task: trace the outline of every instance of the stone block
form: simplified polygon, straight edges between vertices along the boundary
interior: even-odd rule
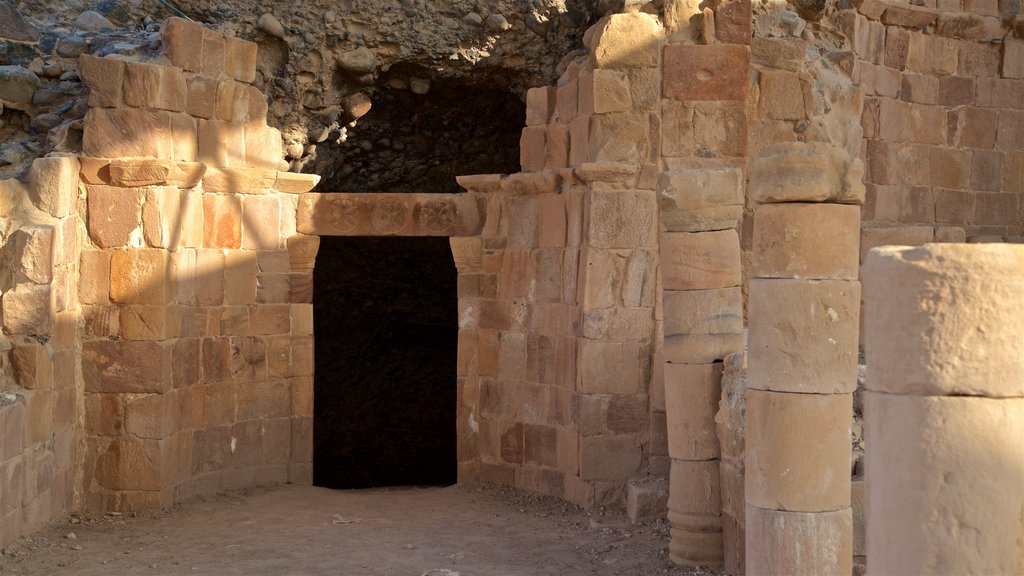
[[[543,126],[529,126],[523,129],[520,140],[520,164],[523,172],[537,172],[544,170],[546,159],[546,150],[547,128]]]
[[[583,70],[579,77],[578,108],[578,116],[615,112],[624,112],[633,108],[630,86],[630,80],[628,74],[622,70],[606,69],[599,68],[592,70]]]
[[[635,524],[656,520],[665,516],[667,510],[668,496],[668,486],[663,478],[650,477],[642,480],[631,480],[626,487],[626,510],[631,522]]]
[[[83,343],[82,356],[83,377],[86,391],[93,393],[163,393],[171,388],[171,378],[168,354],[160,343],[151,341],[92,340]]]
[[[172,135],[170,123],[170,113],[160,110],[129,108],[108,109],[102,108],[92,108],[86,113],[83,140],[83,150],[87,156],[110,158],[146,156],[144,157],[168,158],[172,157]]]
[[[629,111],[589,116],[589,133],[584,140],[587,146],[587,159],[592,162],[619,162],[641,164],[649,161],[652,147],[651,121],[649,114]]]
[[[15,275],[13,279],[17,282],[27,280],[36,284],[48,284],[52,281],[55,261],[54,229],[53,225],[24,225],[12,232],[7,239],[8,245],[11,249],[11,270]]]
[[[167,251],[162,249],[138,249],[116,250],[111,257],[111,270],[110,297],[113,302],[128,304],[148,304],[161,305],[169,303],[174,298],[174,290],[171,278],[170,259]]]
[[[29,181],[28,192],[33,204],[39,209],[56,218],[62,218],[71,214],[77,210],[80,165],[77,158],[70,156],[49,156],[35,159],[29,172]]]
[[[312,272],[314,268],[316,256],[319,250],[320,240],[320,236],[294,235],[287,238],[288,259],[291,272]]]
[[[637,190],[594,191],[590,193],[587,218],[589,223],[588,238],[590,245],[601,248],[627,248],[652,247],[657,241],[657,203],[653,192]]]
[[[670,528],[669,559],[675,564],[685,566],[707,566],[712,567],[721,566],[723,562],[723,534],[720,528],[715,530],[707,531],[700,531],[677,528]],[[668,516],[672,516],[671,510]]]
[[[708,364],[665,364],[665,394],[669,455],[675,460],[711,460],[719,457],[719,442],[716,431],[715,419],[721,394],[722,363]]]
[[[694,44],[669,44],[664,47],[664,66],[663,93],[665,97],[682,101],[729,100],[742,101],[746,99],[750,56],[749,46],[733,44],[698,45]]]
[[[556,100],[556,88],[546,86],[542,87],[528,88],[526,98],[526,124],[528,127],[545,125],[551,121],[555,110]]]
[[[311,336],[280,336],[267,339],[267,359],[268,369],[271,375],[281,377],[288,377],[311,376],[313,372],[313,342]]]
[[[869,392],[865,395],[866,438],[886,438],[882,443],[873,441],[865,456],[866,481],[868,570],[872,573],[912,574],[932,570],[935,565],[956,574],[1010,574],[1024,571],[1024,563],[1019,536],[1024,530],[1024,521],[1019,512],[1024,506],[1024,455],[1024,398],[999,398],[908,396]]]
[[[741,281],[739,236],[734,229],[708,232],[686,233],[662,233],[660,244],[662,287],[667,290],[692,290],[738,286]]]
[[[703,101],[684,103],[673,100],[662,100],[662,117],[664,121],[661,131],[661,149],[665,157],[745,157],[748,152],[748,121],[745,105],[737,101]]]
[[[215,31],[204,28],[202,31],[202,52],[200,64],[200,72],[205,75],[215,77],[219,76],[225,72],[225,67],[226,45],[224,37]]]
[[[580,478],[587,480],[601,480],[624,481],[635,475],[641,464],[643,455],[639,436],[633,435],[600,435],[580,438]]]
[[[180,416],[180,395],[172,391],[164,394],[149,394],[127,398],[125,405],[124,427],[127,433],[141,438],[161,439],[170,437],[178,427],[178,420]]]
[[[569,131],[567,127],[557,124],[547,126],[545,165],[545,169],[550,170],[562,169],[568,167],[569,163],[570,140]]]
[[[588,45],[597,68],[621,68],[654,67],[659,63],[659,50],[664,34],[662,27],[656,16],[640,12],[615,14],[604,18],[596,24]]]
[[[216,111],[216,98],[219,81],[213,78],[196,74],[186,75],[186,89],[185,110],[189,115],[204,119],[213,119]]]
[[[205,29],[199,23],[176,17],[172,17],[165,21],[161,29],[161,36],[164,55],[169,57],[173,65],[191,72],[196,72],[200,70],[202,62],[203,34]]]
[[[261,118],[259,122],[253,121],[245,125],[245,166],[266,170],[278,170],[284,158],[282,137],[278,129],[266,126]]]
[[[865,282],[865,338],[869,380],[873,390],[891,393],[925,395],[970,395],[1000,397],[1024,396],[1024,344],[1019,337],[1023,319],[1020,307],[1015,304],[1024,292],[1024,247],[1011,245],[936,244],[915,248],[882,247],[868,254],[863,271]]]
[[[141,225],[144,190],[137,188],[119,188],[94,185],[89,187],[87,200],[88,214],[88,228],[90,237],[96,245],[103,248],[127,246],[132,235]]]
[[[635,394],[641,392],[649,368],[648,349],[638,341],[614,342],[583,340],[580,343],[580,363],[581,391],[588,394]]]
[[[696,170],[675,170],[663,172],[659,175],[657,191],[661,210],[661,221],[670,232],[691,232],[733,229],[741,217],[743,200],[742,185],[742,173],[736,169],[700,169]]]
[[[901,226],[897,227],[866,227],[861,230],[860,253],[860,258],[863,263],[869,251],[873,248],[892,245],[901,246],[919,246],[934,241],[934,228],[930,226]]]
[[[319,175],[311,174],[304,174],[278,171],[275,180],[273,187],[276,191],[292,194],[302,194],[311,191],[319,182],[321,178]]]
[[[801,81],[799,76],[794,72],[774,70],[760,70],[759,88],[760,92],[758,103],[759,112],[762,117],[784,120],[799,120],[805,118],[805,111]]]
[[[668,506],[669,518],[674,528],[694,532],[709,532],[720,531],[721,499],[719,476],[719,462],[715,460],[692,461],[673,459],[671,465],[669,496]]]
[[[856,387],[861,284],[854,280],[801,280],[756,278],[749,281],[749,388],[761,390],[822,394],[852,393]]]
[[[256,68],[258,47],[256,43],[236,38],[225,38],[225,73],[235,80],[246,83],[252,83],[256,78]]]
[[[827,512],[848,508],[850,504],[850,465],[851,459],[850,428],[852,420],[852,394],[834,394],[828,395],[773,392],[748,389],[746,399],[746,419],[745,488],[747,504],[761,508],[797,512]]]
[[[243,125],[214,120],[201,120],[197,124],[198,159],[209,166],[216,167],[245,167],[245,129]],[[246,183],[246,177],[242,174],[226,173],[222,171],[208,170],[204,180],[204,187],[210,192],[244,192],[243,188],[250,188]],[[224,186],[206,186],[207,182],[221,174],[237,177],[230,181],[226,190]]]
[[[179,307],[167,306],[128,306],[120,309],[119,322],[121,337],[127,340],[155,340],[160,341],[178,337],[181,333],[181,316]]]
[[[4,331],[9,334],[32,334],[45,335],[51,333],[54,321],[55,305],[50,285],[44,284],[32,284],[22,283],[4,293],[1,302]]]
[[[860,229],[860,208],[856,206],[833,204],[788,203],[758,205],[754,214],[754,240],[752,272],[754,276],[768,278],[833,279],[856,279],[858,275],[858,244]]]
[[[241,248],[242,226],[242,208],[240,196],[232,195],[207,195],[203,197],[204,215],[204,246],[212,248]]]
[[[742,335],[743,327],[742,295],[739,286],[730,288],[663,292],[663,307],[665,342],[666,353],[676,345],[671,344],[676,337],[687,336]],[[721,358],[706,361],[712,362]]]
[[[122,88],[124,84],[125,70],[125,60],[113,58],[100,58],[87,54],[82,54],[79,58],[79,73],[83,81],[89,89],[89,103],[91,107],[115,108],[119,106],[122,100]]]
[[[146,189],[146,199],[142,211],[142,216],[144,236],[148,246],[177,250],[181,240],[183,196],[180,190],[175,187],[164,187]]]
[[[124,90],[124,101],[127,105],[135,107],[152,108],[180,112],[185,110],[186,98],[186,84],[185,79],[180,68],[140,62],[127,61],[125,65]]]
[[[244,196],[241,200],[241,248],[252,250],[272,250],[280,248],[282,241],[280,237],[280,203],[276,197],[270,196]]]
[[[762,203],[779,202],[835,202],[847,204],[862,204],[864,200],[863,165],[858,159],[852,159],[841,149],[825,143],[781,142],[764,147],[758,158],[751,165],[749,194],[754,201]]]
[[[715,35],[718,42],[740,44],[750,44],[752,40],[752,3],[748,0],[717,0],[714,6],[714,17]]]
[[[786,574],[795,575],[850,574],[852,569],[853,545],[851,512],[849,508],[826,512],[806,513],[774,510],[748,505],[746,509],[747,543],[745,557],[748,574]]]
[[[225,252],[224,261],[224,303],[228,305],[248,305],[256,302],[257,288],[257,260],[256,253],[252,251],[233,250]],[[284,275],[271,275],[263,274],[262,279],[271,276],[287,277]],[[276,301],[283,302],[283,296]]]

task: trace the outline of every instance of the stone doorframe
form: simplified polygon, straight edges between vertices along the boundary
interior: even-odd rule
[[[450,237],[453,257],[459,277],[480,272],[480,255],[464,244],[477,244],[486,220],[488,196],[476,192],[450,194],[416,193],[307,193],[300,198],[297,214],[297,232],[312,236],[363,236]],[[470,353],[463,344],[464,331],[460,321],[460,335],[458,345],[457,396],[460,400],[457,409],[456,436],[457,440],[458,482],[474,479],[466,470],[465,463],[477,461],[474,422],[471,409],[464,406],[466,365],[474,360],[468,357]],[[460,181],[475,182],[482,177],[460,177]],[[483,176],[484,180],[500,180],[500,176]]]

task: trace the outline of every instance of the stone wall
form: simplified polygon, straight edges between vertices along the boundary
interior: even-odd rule
[[[0,546],[22,534],[36,530],[79,506],[76,487],[80,471],[80,459],[82,386],[78,374],[76,326],[78,318],[77,298],[80,216],[78,161],[72,157],[37,158],[30,169],[28,187],[16,180],[0,180],[0,282],[3,334],[0,338],[0,521]]]
[[[267,483],[311,481],[312,385],[312,266],[318,239],[295,233],[297,194],[311,188],[317,178],[277,172],[282,159],[280,134],[266,125],[266,100],[250,83],[255,75],[256,45],[220,35],[184,20],[170,19],[162,30],[166,61],[140,62],[82,56],[82,77],[91,90],[91,108],[85,119],[82,160],[88,237],[82,252],[82,364],[86,442],[84,469],[85,507],[100,510],[133,510],[163,507],[194,494]]]
[[[863,122],[867,191],[863,252],[882,244],[917,245],[932,241],[1019,241],[1024,231],[1024,114],[1024,53],[1019,4],[1008,2],[981,2],[939,1],[922,6],[867,0],[839,15],[842,28],[858,55],[854,77],[865,89]]]

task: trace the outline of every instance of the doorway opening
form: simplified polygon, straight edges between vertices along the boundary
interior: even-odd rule
[[[447,485],[456,483],[457,275],[447,237],[322,237],[314,279],[314,320],[315,348],[313,484],[317,486],[346,489],[407,485]]]

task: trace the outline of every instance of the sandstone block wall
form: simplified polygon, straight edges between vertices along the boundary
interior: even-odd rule
[[[1019,241],[1024,230],[1024,135],[1024,79],[1021,74],[1024,40],[1019,22],[1020,7],[1012,3],[944,2],[915,6],[902,3],[866,0],[839,15],[842,29],[858,55],[853,77],[865,88],[862,155],[866,164],[867,199],[864,214],[865,225],[862,254],[872,247],[887,244],[918,245],[925,242],[988,241]]]
[[[56,156],[36,159],[30,171],[27,186],[14,179],[0,182],[0,282],[3,333],[0,337],[0,546],[40,528],[77,507],[80,501],[76,487],[81,451],[80,405],[83,394],[78,372],[76,333],[79,307],[77,295],[80,221],[79,212],[79,162],[73,157]]]
[[[166,61],[146,62],[82,56],[83,79],[93,92],[83,134],[82,174],[86,195],[80,298],[82,305],[81,355],[86,445],[84,461],[85,507],[100,510],[135,510],[162,507],[196,494],[266,483],[311,481],[312,391],[312,271],[318,238],[296,234],[297,196],[315,185],[316,178],[277,172],[282,162],[280,134],[265,124],[266,100],[254,86],[256,46],[179,19],[170,19],[162,30]]]

